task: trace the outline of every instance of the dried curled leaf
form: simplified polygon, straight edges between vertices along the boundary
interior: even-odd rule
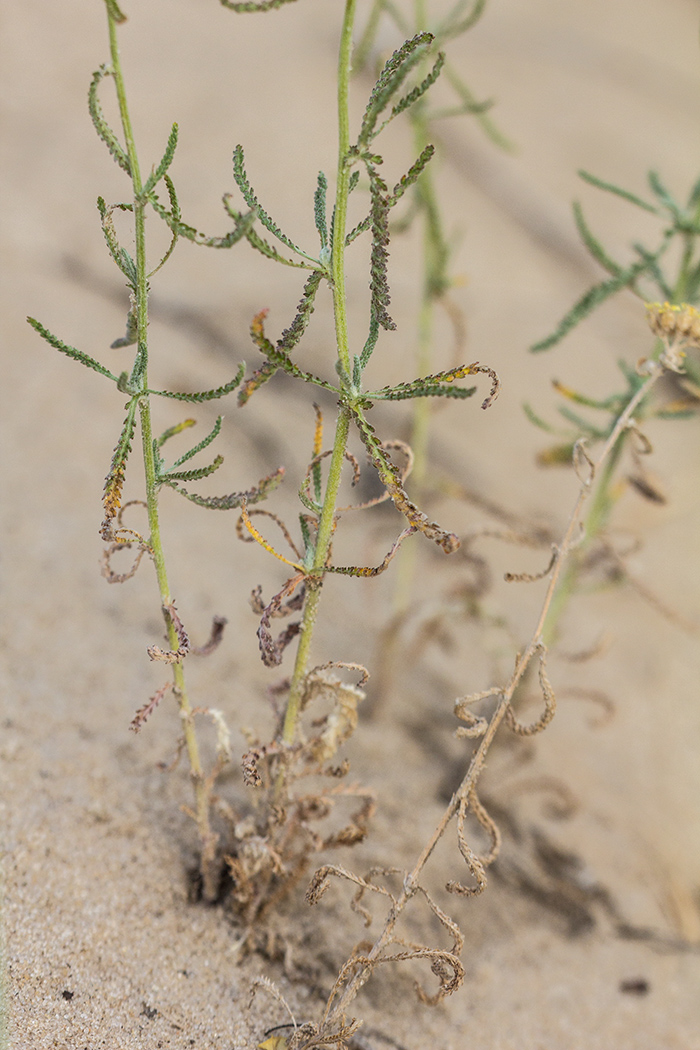
[[[164,697],[172,688],[172,683],[168,682],[157,691],[136,713],[130,724],[129,728],[137,734]]]
[[[553,718],[556,710],[556,698],[546,673],[546,657],[547,649],[544,644],[540,644],[536,650],[539,656],[539,665],[538,674],[540,686],[544,702],[544,709],[539,719],[529,724],[523,724],[518,721],[512,708],[509,703],[505,713],[504,721],[513,732],[521,736],[531,736],[543,730]]]
[[[327,666],[312,669],[305,678],[301,704],[303,709],[316,698],[330,699],[333,705],[332,709],[322,720],[319,725],[320,730],[309,743],[306,749],[309,759],[321,765],[329,760],[335,755],[342,744],[356,730],[358,719],[358,704],[365,698],[365,694],[359,687],[343,682],[338,676],[331,674]],[[363,668],[363,681],[368,672]]]
[[[478,896],[485,890],[487,883],[483,860],[471,849],[467,842],[464,828],[470,796],[466,795],[461,798],[457,818],[457,830],[458,848],[475,882],[475,886],[467,886],[459,882],[452,880],[446,884],[446,889],[450,892],[463,896]]]
[[[301,628],[300,622],[291,623],[275,640],[271,632],[271,619],[276,616],[285,615],[285,611],[302,608],[304,594],[305,574],[300,572],[291,577],[263,610],[258,631],[258,637],[262,659],[266,666],[278,666],[282,661],[284,650],[299,632]]]
[[[219,616],[214,616],[212,623],[212,627],[210,636],[208,640],[204,645],[196,647],[191,647],[190,651],[192,655],[201,656],[208,656],[218,647],[223,637],[224,629],[228,622],[227,618]]]
[[[400,473],[388,457],[381,442],[377,438],[374,429],[367,421],[359,407],[354,406],[352,412],[363,442],[382,482],[396,507],[407,519],[412,527],[431,539],[447,553],[452,553],[460,547],[459,538],[453,533],[449,533],[436,523],[430,520],[409,498],[402,485]]]
[[[179,663],[191,652],[191,645],[188,635],[176,609],[175,602],[171,601],[168,605],[163,605],[163,611],[175,631],[179,645],[177,649],[169,650],[164,650],[158,646],[150,646],[147,651],[151,660],[162,661],[169,664]]]

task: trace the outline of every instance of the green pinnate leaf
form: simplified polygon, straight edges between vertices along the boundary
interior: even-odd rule
[[[199,443],[175,461],[172,468],[178,468],[212,443],[220,433],[223,417],[218,416],[212,429]],[[193,421],[188,420],[179,426],[178,432],[186,426],[192,425]],[[172,427],[169,436],[173,436],[172,431],[176,429]],[[160,445],[164,442],[161,438]]]
[[[600,305],[617,292],[626,287],[633,289],[637,279],[651,268],[649,259],[643,259],[613,277],[594,286],[585,293],[562,319],[552,334],[530,347],[531,352],[539,352],[550,348],[559,342],[579,323],[588,316]],[[665,235],[662,245],[652,257],[654,264],[670,242],[672,231]]]
[[[261,13],[278,9],[287,3],[294,2],[294,0],[219,0],[223,7],[238,13]]]
[[[113,214],[115,210],[126,211],[132,211],[132,205],[121,203],[108,206],[102,197],[98,197],[97,205],[100,216],[103,233],[110,254],[118,267],[126,277],[132,290],[136,290],[137,280],[137,274],[135,261],[126,249],[122,248],[119,243],[114,223]]]
[[[150,192],[148,200],[155,211],[166,223],[174,233],[200,246],[222,249],[229,248],[248,236],[256,217],[253,212],[236,216],[236,227],[227,234],[220,236],[208,236],[182,221],[173,211],[168,211],[160,202],[154,192]],[[165,179],[169,192],[172,185],[166,174]]]
[[[494,373],[476,362],[469,365],[462,366],[417,379],[409,383],[400,383],[393,387],[384,387],[377,391],[367,393],[368,399],[385,400],[400,400],[418,397],[436,396],[440,397],[465,398],[473,396],[476,387],[464,388],[451,385],[457,380],[486,371],[494,377]],[[492,392],[491,400],[493,400],[497,387]]]
[[[298,305],[296,315],[289,328],[284,330],[277,344],[277,349],[289,354],[299,342],[307,326],[314,311],[314,300],[323,276],[322,271],[313,271],[305,283],[301,299]]]
[[[172,469],[160,473],[157,480],[162,483],[175,487],[172,483],[176,481],[189,482],[199,480],[212,474],[224,463],[224,456],[218,455],[212,463],[205,467],[183,471],[179,471]]]
[[[623,271],[623,267],[616,263],[612,258],[608,256],[603,247],[593,234],[587,224],[581,206],[578,202],[573,202],[573,211],[577,229],[582,240],[589,252],[603,268],[617,278]]]
[[[662,182],[658,173],[652,170],[648,172],[648,180],[650,187],[657,198],[673,217],[681,228],[685,224],[686,220],[682,207],[678,205]]]
[[[328,184],[326,176],[323,172],[318,172],[317,186],[314,197],[314,215],[316,228],[318,232],[322,250],[328,246],[328,232],[326,210]]]
[[[388,197],[388,203],[389,207],[393,207],[403,196],[407,190],[411,186],[415,183],[435,153],[435,146],[428,144],[417,159],[407,172],[394,187],[393,191]]]
[[[372,165],[367,164],[370,179],[372,243],[370,261],[370,287],[372,315],[380,326],[387,330],[393,330],[397,327],[388,312],[390,294],[387,276],[388,246],[390,237],[389,230],[389,204],[386,184]]]
[[[233,160],[233,170],[234,178],[248,206],[258,217],[263,226],[282,243],[296,254],[311,262],[318,263],[313,257],[308,255],[299,247],[284,233],[260,204],[249,182],[245,169],[245,160],[242,146],[238,145],[234,151]]]
[[[580,178],[599,189],[614,194],[631,203],[653,214],[659,214],[658,209],[634,194],[614,184],[605,181],[584,170],[579,170],[578,174]]]
[[[31,317],[27,317],[28,322],[43,339],[56,349],[89,368],[103,375],[117,383],[119,378],[90,356],[65,343],[47,329],[37,320]]]
[[[339,394],[339,389],[311,373],[304,371],[292,362],[287,353],[281,340],[277,347],[265,336],[264,323],[268,310],[261,311],[254,317],[250,331],[254,342],[266,357],[268,366],[267,370],[264,365],[246,385],[243,402],[239,396],[239,404],[245,403],[249,398],[251,393],[274,374],[277,369],[282,370],[295,377],[309,383],[320,386]],[[318,273],[319,281],[322,274]]]
[[[98,96],[98,86],[104,78],[113,75],[113,69],[103,64],[93,75],[88,94],[88,108],[95,128],[100,139],[104,142],[117,164],[129,175],[131,174],[129,159],[125,151],[119,142],[115,133],[105,119]]]
[[[425,78],[392,107],[391,117],[383,123],[381,130],[388,122],[413,105],[420,99],[435,82],[438,78],[445,62],[445,54],[440,52],[431,70]]]
[[[411,71],[422,59],[429,49],[434,38],[429,32],[422,32],[405,42],[390,58],[385,65],[372,91],[364,114],[358,139],[358,144],[367,145],[378,133],[376,127],[378,119],[390,103]]]
[[[178,140],[178,124],[174,123],[171,130],[164,154],[159,164],[149,177],[144,185],[141,196],[145,200],[158,183],[166,174],[173,160]]]
[[[257,485],[245,492],[236,492],[220,497],[204,497],[181,488],[176,483],[171,486],[176,492],[200,506],[215,510],[226,510],[240,508],[244,503],[251,504],[259,502],[268,496],[281,481],[284,475],[284,468],[280,468],[275,472],[265,477]]]
[[[153,395],[169,398],[191,403],[200,403],[221,398],[231,392],[238,387],[242,380],[246,365],[242,363],[235,377],[228,383],[217,388],[209,390],[191,393],[182,393],[170,391],[149,389],[147,393]]]

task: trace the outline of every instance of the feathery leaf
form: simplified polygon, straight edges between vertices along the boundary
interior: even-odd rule
[[[190,493],[176,485],[172,486],[175,491],[189,500],[207,509],[220,510],[227,510],[241,507],[243,502],[256,503],[265,498],[282,480],[284,473],[284,468],[279,468],[276,472],[261,479],[258,485],[247,491],[234,493],[219,497],[204,497],[194,493]]]
[[[372,164],[366,163],[370,179],[372,242],[370,262],[370,286],[372,315],[376,318],[377,323],[386,330],[395,330],[396,325],[386,310],[391,300],[387,277],[388,246],[390,237],[389,230],[389,206],[386,184]]]
[[[277,225],[259,203],[249,182],[244,165],[245,160],[242,145],[237,145],[234,151],[233,158],[233,170],[234,178],[249,208],[256,213],[264,227],[281,242],[295,253],[310,262],[318,262],[313,257],[308,255],[291,240]]]
[[[220,432],[223,419],[223,416],[218,416],[212,429],[199,443],[175,461],[172,468],[176,468],[188,461],[213,442]],[[185,425],[189,425],[191,421],[187,420]],[[184,430],[184,424],[179,428]],[[162,445],[162,438],[160,443]]]
[[[356,406],[351,409],[353,417],[369,455],[382,483],[387,490],[395,506],[407,519],[410,525],[440,546],[447,553],[451,553],[460,547],[460,541],[455,534],[447,532],[436,523],[432,521],[409,499],[401,482],[401,478],[398,470],[388,457],[372,426],[368,422],[359,408]]]
[[[257,13],[277,9],[287,3],[294,2],[294,0],[220,0],[222,6],[238,13]]]
[[[394,187],[393,191],[388,197],[388,204],[390,208],[396,205],[408,188],[415,183],[435,153],[435,147],[429,143],[423,150],[417,159],[407,172]]]
[[[175,487],[172,483],[174,481],[182,481],[187,482],[199,480],[212,474],[224,463],[224,457],[218,454],[214,461],[206,467],[199,468],[195,468],[185,471],[176,471],[172,469],[160,474],[157,478],[158,482],[166,484]]]
[[[206,235],[198,231],[193,227],[182,222],[173,212],[169,212],[159,201],[154,191],[149,194],[149,201],[156,212],[166,223],[173,232],[198,245],[220,249],[230,248],[240,240],[248,236],[256,215],[252,212],[236,217],[237,226],[226,235],[219,237]],[[166,182],[170,191],[172,184],[166,175]]]
[[[302,296],[297,308],[297,312],[289,328],[284,330],[277,344],[277,350],[288,354],[299,342],[309,322],[314,309],[315,296],[323,276],[322,271],[313,271],[307,279],[304,286]]]
[[[328,233],[326,211],[326,206],[328,183],[325,175],[322,171],[318,173],[317,186],[314,197],[314,215],[316,228],[319,234],[322,249],[327,247],[328,243]]]
[[[162,268],[173,252],[179,238],[179,234],[177,228],[177,224],[181,222],[181,215],[179,203],[173,182],[167,174],[163,174],[163,178],[168,192],[171,208],[171,215],[175,225],[171,229],[172,237],[169,245],[159,262],[147,276],[149,279]]]
[[[379,130],[383,129],[389,121],[416,103],[435,82],[438,78],[445,62],[445,53],[439,52],[436,60],[431,70],[421,83],[417,85],[406,95],[392,107],[391,117],[384,122]]]
[[[245,369],[245,363],[242,363],[235,377],[228,383],[215,389],[191,393],[180,393],[176,392],[150,389],[146,393],[155,395],[192,403],[199,403],[220,398],[231,392],[239,386],[243,377]]]
[[[428,50],[433,40],[433,35],[427,32],[422,32],[407,40],[387,61],[372,91],[364,114],[358,139],[358,145],[367,144],[379,133],[375,130],[378,118],[389,104],[410,72],[422,59]]]
[[[676,202],[661,181],[660,176],[655,171],[649,171],[647,176],[650,187],[655,195],[681,226],[685,218],[682,208]]]
[[[160,162],[145,183],[142,192],[141,197],[145,200],[158,183],[164,176],[168,170],[172,162],[177,145],[178,139],[178,127],[177,123],[173,123],[164,154]]]
[[[132,211],[132,205],[123,203],[107,206],[103,198],[98,196],[97,205],[100,216],[103,233],[109,252],[116,264],[126,277],[132,289],[136,290],[137,280],[137,274],[135,262],[127,250],[121,247],[119,243],[113,219],[114,210]]]
[[[629,191],[610,183],[604,181],[584,170],[579,170],[578,174],[583,180],[596,187],[604,191],[612,193],[633,204],[653,214],[659,214],[658,209]]]
[[[568,332],[606,300],[626,286],[633,289],[636,279],[650,268],[649,261],[645,259],[632,265],[615,276],[594,286],[585,293],[564,317],[551,335],[530,347],[531,352],[538,352],[548,349],[563,339]],[[655,262],[668,245],[672,233],[666,233],[661,247],[652,257]]]
[[[117,164],[130,176],[130,165],[127,154],[119,142],[115,133],[108,124],[104,116],[98,97],[98,86],[105,77],[113,75],[113,70],[106,65],[102,65],[93,75],[88,94],[88,108],[95,128],[100,139],[104,142]]]
[[[43,339],[56,349],[89,368],[105,376],[113,381],[118,383],[118,377],[90,356],[64,343],[54,335],[37,320],[31,317],[27,317],[28,322]]]
[[[593,234],[587,224],[580,204],[576,200],[573,204],[573,211],[576,225],[580,236],[584,244],[590,253],[602,267],[614,276],[618,276],[623,272],[623,268],[607,255],[603,247]]]

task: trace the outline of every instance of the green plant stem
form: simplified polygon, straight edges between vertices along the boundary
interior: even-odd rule
[[[152,427],[150,401],[147,393],[148,385],[148,289],[145,228],[145,202],[142,198],[143,185],[128,107],[118,45],[116,24],[108,7],[108,21],[112,66],[134,194],[133,211],[135,236],[137,281],[135,295],[138,326],[138,348],[130,382],[143,393],[139,398],[139,406],[149,528],[149,545],[158,583],[169,645],[175,651],[179,645],[177,632],[169,610],[172,602],[160,529],[158,502],[158,489]],[[211,829],[209,813],[209,788],[203,773],[191,704],[187,693],[182,663],[175,663],[172,668],[174,692],[178,700],[195,799],[195,817],[201,842],[201,867],[204,899],[214,900],[218,891],[218,876],[215,871],[215,852],[217,837]]]
[[[570,556],[550,603],[542,634],[542,640],[548,648],[556,641],[563,615],[570,601],[577,590],[583,562],[586,552],[607,526],[615,500],[611,490],[615,477],[615,473],[624,449],[626,440],[626,432],[621,432],[601,467],[600,474],[590,508],[584,520],[582,538]]]
[[[296,734],[311,644],[321,593],[323,574],[333,533],[338,495],[351,417],[349,409],[343,406],[338,413],[333,447],[315,545],[313,565],[307,581],[301,628],[282,732],[282,742],[288,745],[292,744]],[[345,375],[351,374],[348,333],[345,276],[345,245],[350,173],[349,83],[351,70],[352,38],[357,0],[346,0],[340,40],[338,67],[338,165],[331,263],[333,301],[338,360]],[[281,791],[281,778],[277,779],[276,794]]]

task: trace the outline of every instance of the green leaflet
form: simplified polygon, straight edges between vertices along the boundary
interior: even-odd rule
[[[327,204],[327,194],[328,184],[326,176],[323,172],[318,172],[317,186],[314,197],[314,215],[316,228],[319,234],[322,249],[326,248],[328,244],[328,232],[326,212]]]
[[[322,279],[324,275],[322,271],[313,271],[305,283],[300,301],[298,305],[296,315],[289,328],[284,330],[277,344],[277,349],[288,354],[299,342],[307,326],[314,311],[314,300]]]
[[[126,277],[132,290],[136,290],[137,278],[136,265],[131,255],[119,243],[113,219],[113,212],[117,210],[132,212],[132,205],[121,203],[107,206],[103,198],[98,196],[97,205],[100,216],[103,233],[110,254],[118,267]]]
[[[141,195],[141,199],[145,200],[158,183],[165,175],[172,162],[177,144],[178,138],[178,124],[174,123],[171,130],[164,154],[159,164],[149,177],[144,185]]]
[[[233,391],[240,383],[243,377],[245,369],[245,363],[242,363],[235,377],[228,383],[215,389],[192,393],[180,393],[169,391],[157,390],[149,389],[146,393],[153,395],[175,399],[191,403],[200,403],[220,398]]]
[[[46,340],[53,347],[87,367],[103,375],[117,383],[119,378],[90,356],[64,343],[47,329],[37,320],[31,317],[27,317],[28,322],[42,338]]]
[[[281,481],[284,475],[284,468],[279,468],[276,472],[263,478],[256,486],[246,492],[238,492],[219,497],[205,497],[189,492],[175,484],[171,486],[178,493],[198,505],[208,509],[225,510],[240,508],[244,502],[250,504],[256,503],[265,498]]]
[[[249,208],[255,212],[263,226],[282,243],[296,254],[310,262],[318,264],[317,260],[308,255],[289,238],[277,225],[271,217],[261,206],[249,182],[244,165],[245,159],[242,145],[236,145],[233,156],[233,170],[234,178]]]
[[[255,216],[252,212],[239,217],[236,227],[226,235],[220,237],[214,236],[208,236],[198,231],[193,227],[182,222],[173,212],[169,212],[160,202],[153,191],[148,198],[149,202],[156,212],[176,234],[201,246],[223,249],[230,248],[239,241],[249,235]],[[166,184],[170,190],[172,184],[166,175]]]
[[[372,233],[372,241],[370,261],[370,286],[372,315],[380,326],[386,330],[395,330],[396,326],[389,314],[387,308],[390,302],[390,294],[387,275],[388,246],[390,237],[389,230],[389,207],[386,183],[379,175],[373,165],[367,162],[367,168],[370,179],[371,207],[370,213]]]
[[[581,205],[576,200],[572,206],[577,229],[582,240],[589,252],[604,269],[617,278],[623,272],[623,268],[607,255],[604,248],[592,233],[586,222]]]
[[[213,429],[196,445],[174,462],[173,468],[176,468],[188,461],[213,442],[220,432],[223,419],[223,416],[218,416],[215,422]],[[161,437],[159,444],[160,446],[168,437],[173,436],[172,431],[176,429],[171,427],[171,432]],[[187,420],[186,425],[195,422]],[[179,430],[184,429],[184,427],[181,423]]]
[[[217,455],[214,461],[206,467],[199,468],[195,468],[185,471],[176,471],[171,469],[157,476],[157,482],[169,485],[174,488],[173,481],[182,481],[187,482],[199,480],[212,474],[223,464],[225,458],[221,455]]]
[[[625,287],[633,288],[636,279],[650,269],[649,258],[633,264],[627,269],[622,271],[616,276],[604,281],[588,290],[562,319],[553,333],[549,336],[530,347],[531,352],[538,352],[548,349],[560,341],[575,326],[608,298]],[[655,262],[667,247],[673,234],[671,230],[665,237],[661,247],[651,258]]]
[[[399,472],[388,457],[376,435],[374,429],[367,421],[359,407],[355,406],[351,410],[362,440],[382,483],[387,490],[396,508],[403,514],[414,529],[421,532],[428,538],[432,540],[447,553],[452,553],[460,547],[460,541],[455,534],[446,532],[438,523],[432,521],[410,500],[401,483]]]
[[[116,162],[127,174],[131,175],[130,166],[127,154],[119,142],[115,133],[108,124],[104,116],[98,97],[98,86],[105,77],[113,75],[112,69],[103,64],[93,75],[88,94],[88,108],[95,128],[99,137],[105,144]]]
[[[390,58],[385,65],[372,91],[364,114],[358,139],[358,145],[367,145],[378,133],[376,126],[379,117],[389,104],[412,69],[420,62],[427,52],[434,38],[429,32],[422,32],[405,42]]]
[[[258,13],[267,11],[277,9],[287,3],[294,2],[294,0],[220,0],[221,5],[238,13]]]
[[[438,78],[445,62],[445,54],[440,52],[429,74],[405,96],[392,107],[391,117],[381,125],[379,132],[395,117],[417,102],[435,82]]]
[[[658,214],[658,209],[654,206],[643,200],[636,195],[614,184],[605,181],[584,170],[578,170],[579,177],[599,189],[614,194],[631,203],[653,214]]]

